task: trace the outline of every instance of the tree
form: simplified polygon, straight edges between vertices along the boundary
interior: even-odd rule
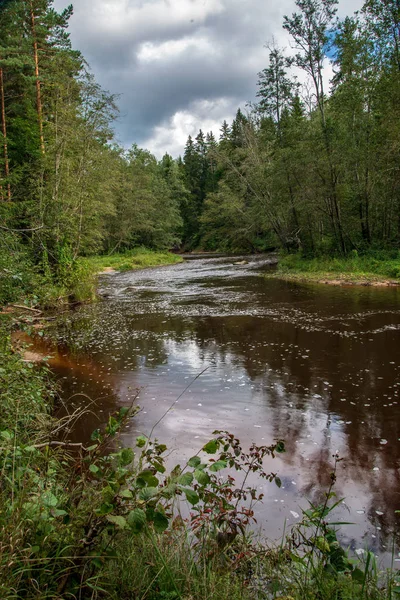
[[[294,57],[294,64],[308,74],[313,84],[317,108],[319,116],[327,169],[321,170],[321,164],[318,168],[319,175],[323,183],[323,200],[330,222],[334,237],[342,253],[346,253],[346,245],[342,222],[340,201],[338,185],[338,172],[334,157],[332,122],[328,122],[326,107],[326,99],[324,87],[323,65],[325,58],[326,48],[329,42],[328,34],[331,28],[336,11],[337,0],[296,0],[296,4],[300,11],[290,17],[284,16],[284,27],[292,37],[297,51]]]

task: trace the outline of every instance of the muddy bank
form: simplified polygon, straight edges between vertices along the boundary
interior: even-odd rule
[[[302,283],[313,283],[337,286],[351,286],[374,287],[395,287],[400,286],[400,280],[381,279],[367,278],[362,278],[342,277],[335,275],[314,276],[313,274],[303,274],[299,273],[293,274],[282,273],[276,272],[267,276],[270,278],[280,279],[284,281],[292,281]]]

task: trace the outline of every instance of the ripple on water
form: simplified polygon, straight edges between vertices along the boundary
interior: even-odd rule
[[[103,276],[100,291],[106,298],[94,305],[81,308],[59,321],[55,334],[70,362],[59,367],[65,398],[80,391],[97,400],[94,418],[78,424],[74,435],[83,439],[117,405],[131,402],[140,390],[137,401],[143,408],[122,437],[129,444],[139,432],[147,432],[191,382],[191,386],[161,422],[154,433],[172,449],[171,464],[188,458],[208,439],[215,428],[232,430],[246,445],[254,441],[268,444],[278,436],[286,440],[287,454],[267,465],[280,473],[284,489],[277,492],[271,485],[263,486],[264,505],[259,512],[259,522],[271,538],[281,535],[285,518],[294,523],[306,498],[317,502],[329,481],[333,455],[337,451],[345,460],[339,464],[336,493],[347,500],[338,510],[338,518],[356,523],[344,531],[344,538],[355,549],[363,543],[384,554],[386,541],[397,524],[395,512],[400,506],[398,467],[400,460],[400,358],[399,353],[400,297],[398,288],[339,288],[282,282],[261,277],[271,259],[249,257],[248,265],[233,265],[237,258],[203,259],[159,269]]]

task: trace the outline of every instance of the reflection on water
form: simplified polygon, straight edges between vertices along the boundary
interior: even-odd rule
[[[400,464],[400,290],[297,284],[265,279],[261,272],[271,267],[268,257],[248,258],[249,264],[236,266],[231,258],[202,259],[165,268],[103,276],[101,283],[102,301],[70,314],[57,325],[57,339],[71,361],[58,367],[65,398],[83,393],[97,400],[94,414],[75,429],[74,438],[84,440],[115,406],[131,402],[140,388],[138,403],[143,409],[122,434],[124,443],[130,444],[137,434],[148,432],[189,383],[194,382],[158,426],[154,434],[172,449],[171,464],[193,455],[216,429],[227,429],[239,437],[244,445],[254,442],[270,444],[277,436],[285,439],[288,453],[270,463],[271,470],[278,471],[283,483],[280,490],[272,484],[261,484],[266,497],[258,520],[271,538],[281,535],[285,518],[290,524],[296,520],[293,515],[307,500],[317,501],[328,482],[335,451],[346,459],[340,463],[336,493],[347,500],[336,515],[355,524],[344,529],[344,540],[354,548],[367,546],[384,555],[396,525],[395,511],[400,508],[399,468]],[[208,366],[200,378],[193,379]]]

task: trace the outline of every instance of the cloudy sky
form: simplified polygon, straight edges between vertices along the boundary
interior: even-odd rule
[[[282,28],[283,16],[294,11],[294,0],[75,0],[74,13],[69,24],[73,46],[82,52],[100,84],[112,93],[119,94],[120,117],[115,129],[119,142],[128,148],[133,142],[147,148],[160,157],[167,151],[174,156],[181,154],[189,134],[196,135],[200,127],[205,131],[213,130],[217,135],[223,119],[231,121],[238,107],[243,107],[255,98],[257,73],[267,66],[268,50],[263,46],[274,37],[279,46],[289,47],[289,40]],[[362,0],[339,0],[339,15],[351,14],[362,5]],[[71,2],[67,0],[55,0],[54,7],[59,11]]]

